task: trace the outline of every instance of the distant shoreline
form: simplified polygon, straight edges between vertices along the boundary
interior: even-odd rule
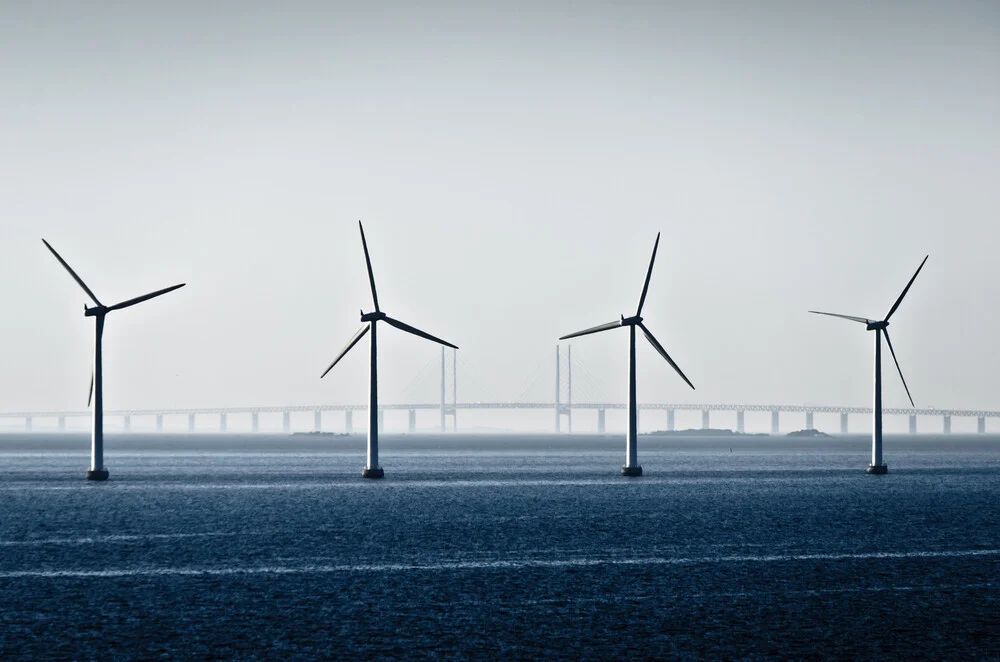
[[[200,433],[107,433],[105,440],[106,453],[167,452],[347,452],[365,454],[366,433],[344,434]],[[380,439],[383,454],[398,451],[435,451],[472,452],[478,451],[557,452],[572,450],[624,453],[624,434],[502,434],[457,432],[444,434],[383,434]],[[863,456],[870,451],[871,434],[833,435],[825,437],[746,434],[687,434],[678,430],[669,434],[642,434],[639,439],[640,458],[644,450],[711,451],[779,451],[794,450],[812,453],[835,452],[856,452]],[[903,434],[885,435],[887,457],[896,450],[937,450],[948,449],[990,452],[1000,451],[1000,434]],[[5,453],[64,452],[89,454],[90,436],[85,432],[46,433],[42,432],[18,433],[0,432],[0,456]]]

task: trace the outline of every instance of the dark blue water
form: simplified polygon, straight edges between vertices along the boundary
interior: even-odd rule
[[[92,485],[81,479],[87,463],[84,437],[0,439],[0,658],[194,657],[477,658],[733,658],[1000,659],[1000,444],[996,438],[896,438],[887,442],[888,477],[868,476],[865,440],[643,440],[639,454],[647,475],[631,480],[617,475],[624,455],[621,438],[386,438],[383,445],[384,481],[362,480],[363,439],[177,437],[108,438],[109,483]]]

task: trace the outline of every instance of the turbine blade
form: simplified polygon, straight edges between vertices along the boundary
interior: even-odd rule
[[[558,340],[563,340],[586,335],[600,332],[620,327],[621,325],[620,321],[615,321],[609,323],[600,325],[577,332],[562,336]]]
[[[438,338],[395,319],[386,316],[383,321],[401,330],[437,343],[457,350],[458,346]]]
[[[640,316],[645,301],[653,267],[660,237],[660,233],[658,231],[647,272],[638,306],[636,316]]]
[[[684,381],[693,389],[695,388],[688,378],[684,374],[675,362],[670,357],[662,346],[642,323],[637,324],[643,332],[646,338],[649,342],[660,354],[675,370]]]
[[[919,273],[930,255],[924,257],[924,259],[898,298],[889,311],[883,321],[888,321],[894,313],[907,293]]]
[[[823,315],[836,317],[853,321],[861,323],[868,324],[874,321],[867,318],[858,317],[839,314],[817,311],[809,310],[810,313]]]
[[[77,283],[87,294],[97,306],[103,306],[91,290],[68,264],[44,238],[42,240],[45,245],[61,264],[69,273]]]
[[[362,224],[359,219],[359,225],[368,274],[371,290],[375,312],[380,312],[377,296],[375,282],[372,267]]]
[[[88,395],[87,407],[89,408],[91,405],[94,387],[94,374],[92,370]]]
[[[898,372],[912,406],[915,406],[902,373],[891,342],[887,329],[884,329],[883,332],[885,335],[886,340]]]
[[[137,304],[159,296],[170,292],[185,286],[185,283],[182,283],[147,294],[115,304],[109,307],[108,311],[120,310]]]
[[[321,379],[327,375],[330,371],[361,339],[369,330],[369,324],[365,324],[352,338],[334,360],[322,374]]]

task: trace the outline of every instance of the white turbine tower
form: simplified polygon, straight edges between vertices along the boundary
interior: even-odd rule
[[[636,327],[640,328],[648,341],[656,350],[674,369],[693,390],[693,385],[667,353],[662,346],[645,326],[641,314],[648,288],[660,236],[658,232],[641,294],[635,315],[629,318],[620,315],[620,320],[566,335],[559,339],[563,340],[621,327],[629,327],[630,336],[629,347],[629,385],[628,408],[628,428],[626,444],[626,464],[622,468],[622,474],[626,476],[642,476],[642,467],[637,464],[637,411],[636,388]]]
[[[883,333],[912,407],[914,403],[904,379],[889,336],[887,328],[891,317],[897,309],[926,262],[929,256],[926,256],[898,298],[889,310],[884,319],[880,321],[859,317],[816,311],[808,311],[812,313],[831,316],[865,324],[868,331],[875,331],[874,369],[874,393],[873,416],[872,455],[871,463],[866,470],[868,474],[887,474],[887,467],[882,460],[882,404],[881,363],[881,338]]]
[[[323,373],[321,379],[354,347],[370,329],[371,334],[370,347],[370,375],[367,462],[362,475],[366,478],[378,479],[383,477],[384,473],[378,462],[378,409],[377,386],[377,322],[381,321],[409,333],[455,349],[458,347],[395,319],[388,317],[379,307],[373,273],[362,224],[359,220],[359,226],[375,312],[367,313],[361,312],[361,321],[365,324],[354,336]]]
[[[103,463],[103,382],[102,359],[102,338],[106,314],[126,308],[183,287],[184,283],[176,285],[105,307],[83,281],[46,240],[42,239],[45,245],[96,305],[92,307],[84,306],[85,316],[94,317],[96,325],[94,362],[88,398],[88,406],[93,405],[91,466],[87,473],[87,479],[104,481],[110,474]]]

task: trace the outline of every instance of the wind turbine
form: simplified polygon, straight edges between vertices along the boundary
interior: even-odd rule
[[[87,480],[107,480],[109,473],[103,463],[103,382],[102,359],[102,340],[105,318],[108,313],[126,308],[183,287],[183,283],[137,297],[109,306],[104,306],[78,275],[47,241],[42,239],[43,243],[96,305],[92,307],[84,306],[84,316],[94,317],[96,325],[94,362],[88,398],[88,408],[93,404],[92,439],[91,466],[87,473]]]
[[[368,442],[367,449],[367,462],[362,474],[365,478],[379,479],[384,476],[383,469],[379,467],[378,456],[378,409],[377,386],[377,322],[382,321],[403,331],[458,350],[457,346],[429,334],[390,317],[380,309],[377,297],[375,282],[363,227],[359,220],[359,226],[375,312],[366,313],[362,310],[360,319],[364,324],[322,374],[321,379],[358,343],[367,332],[371,331],[370,350],[370,372]]]
[[[642,476],[642,467],[637,464],[637,411],[636,388],[636,327],[638,327],[652,346],[674,369],[683,380],[694,390],[693,385],[667,353],[663,347],[645,326],[641,314],[648,288],[660,236],[658,232],[656,239],[639,302],[635,315],[626,319],[622,314],[619,320],[563,336],[559,340],[568,339],[621,327],[628,327],[630,332],[629,349],[629,386],[628,409],[628,429],[626,443],[626,462],[621,471],[624,476]]]
[[[875,331],[874,372],[874,391],[872,456],[871,463],[866,470],[868,474],[884,474],[888,473],[887,466],[882,461],[882,426],[881,337],[883,333],[912,407],[914,403],[907,386],[894,352],[887,328],[890,320],[928,259],[929,255],[923,259],[916,271],[886,315],[884,319],[880,321],[859,317],[816,311],[808,311],[812,313],[831,316],[865,324],[868,331]]]

